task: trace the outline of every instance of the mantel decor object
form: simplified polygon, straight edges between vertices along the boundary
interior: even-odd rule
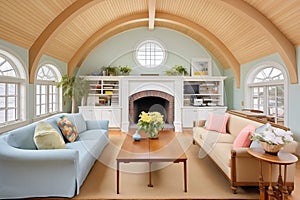
[[[211,76],[212,74],[211,59],[209,58],[193,58],[191,62],[191,76]]]

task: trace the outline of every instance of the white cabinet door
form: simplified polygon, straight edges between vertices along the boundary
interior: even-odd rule
[[[193,121],[197,119],[198,115],[198,113],[197,109],[182,109],[182,117],[183,125],[184,129],[186,127],[193,127]]]
[[[109,120],[109,127],[118,128],[120,128],[121,124],[121,109],[119,108],[86,108],[83,107],[79,108],[79,114],[80,112],[83,116],[85,120]]]
[[[182,111],[182,119],[183,127],[186,128],[192,128],[193,126],[193,122],[197,120],[207,120],[208,118],[208,114],[211,112],[216,112],[225,113],[225,112],[227,109],[227,107],[209,108],[206,107],[202,108],[197,107],[193,108],[183,108]]]
[[[121,114],[120,109],[102,109],[101,112],[101,119],[104,120],[109,120],[109,127],[120,127],[121,122],[120,118]]]
[[[84,119],[87,120],[94,120],[95,119],[94,112],[92,109],[85,109],[79,108],[79,113],[81,113],[82,114]]]

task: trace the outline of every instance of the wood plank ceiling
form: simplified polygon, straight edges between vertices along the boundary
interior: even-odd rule
[[[78,67],[82,60],[73,58],[78,55],[85,55],[92,49],[85,49],[84,53],[79,52],[86,46],[94,47],[102,41],[101,37],[108,38],[126,29],[149,25],[147,23],[143,23],[150,13],[150,20],[154,15],[154,27],[160,26],[180,31],[196,40],[206,47],[225,69],[231,67],[239,76],[239,70],[236,65],[240,65],[277,52],[287,61],[286,65],[291,65],[287,62],[295,63],[293,56],[289,56],[291,48],[284,46],[281,50],[280,42],[276,45],[260,24],[265,24],[264,19],[279,32],[279,37],[284,37],[293,48],[300,45],[300,0],[294,0],[200,0],[74,0],[0,0],[0,38],[25,48],[30,49],[49,26],[53,26],[53,22],[60,17],[63,19],[63,15],[67,8],[79,1],[92,5],[83,9],[75,10],[73,14],[65,18],[63,25],[57,25],[59,28],[50,40],[45,43],[40,53],[48,55]],[[233,4],[237,5],[241,2],[250,8],[248,13],[241,9],[236,9]],[[262,16],[253,15],[251,21],[249,17],[252,11],[259,12]],[[206,33],[199,34],[200,29],[212,35],[208,38]],[[287,66],[290,71],[297,66]],[[185,26],[182,22],[188,22],[190,26]],[[106,30],[105,34],[101,36],[101,30]],[[109,28],[111,24],[116,24],[116,27]],[[91,42],[91,38],[95,40],[92,46]],[[297,79],[290,82],[297,83]],[[230,53],[224,53],[224,49]],[[207,38],[213,39],[210,42]],[[232,58],[227,58],[229,54]]]

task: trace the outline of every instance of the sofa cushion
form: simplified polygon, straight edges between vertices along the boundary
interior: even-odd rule
[[[79,135],[78,137],[80,141],[90,140],[94,140],[98,138],[99,138],[100,135],[105,135],[107,138],[108,136],[107,130],[93,129],[95,130],[88,130],[80,134]]]
[[[37,123],[33,123],[20,128],[18,128],[16,129],[8,132],[7,143],[12,146],[16,148],[25,149],[36,149],[36,146],[33,140],[34,132],[36,124]]]
[[[245,147],[249,147],[251,143],[250,135],[255,132],[255,128],[254,125],[250,124],[248,125],[242,129],[238,136],[235,139],[233,143],[233,148]]]
[[[58,120],[58,126],[61,130],[62,134],[63,134],[65,139],[69,142],[74,142],[76,139],[78,135],[78,132],[76,126],[65,116],[64,116]]]
[[[44,121],[51,125],[60,135],[63,139],[64,137],[59,127],[58,128],[58,124],[57,121],[61,118],[57,117],[51,117],[53,118],[49,118],[45,120]]]
[[[206,129],[219,132],[222,133],[226,133],[226,126],[228,119],[230,115],[227,113],[222,114],[218,113],[209,113],[208,117],[207,126],[206,124]]]
[[[227,132],[231,134],[235,137],[240,133],[243,128],[249,124],[253,124],[256,127],[260,127],[258,126],[264,125],[262,123],[254,121],[250,119],[248,119],[231,114],[228,120],[227,127]]]
[[[202,145],[205,143],[210,146],[214,145],[216,143],[228,143],[232,144],[233,143],[235,138],[230,134],[225,134],[219,133],[215,131],[211,131],[201,127],[197,127],[193,128],[193,138],[200,144],[198,145]]]
[[[71,114],[67,115],[68,119],[75,125],[78,131],[78,133],[81,133],[87,130],[87,127],[86,122],[83,117],[84,116],[80,113],[75,113],[77,114]]]
[[[63,139],[57,131],[49,124],[47,122],[41,121],[42,122],[38,122],[35,129],[34,138],[35,145],[36,145],[38,149],[65,149],[66,147],[65,143]]]

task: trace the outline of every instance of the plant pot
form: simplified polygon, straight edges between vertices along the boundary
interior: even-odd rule
[[[261,145],[265,152],[273,155],[277,155],[277,154],[284,145],[282,144],[275,145],[269,144],[265,142],[260,142]]]

